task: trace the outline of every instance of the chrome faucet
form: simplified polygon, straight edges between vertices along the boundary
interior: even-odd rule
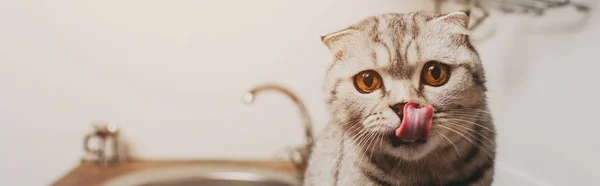
[[[310,116],[305,106],[298,96],[297,96],[290,90],[280,85],[272,84],[264,84],[255,87],[245,94],[242,100],[247,104],[254,103],[252,102],[256,99],[256,95],[260,92],[268,90],[273,90],[284,94],[294,102],[298,108],[300,113],[304,128],[305,142],[304,146],[298,147],[292,152],[291,159],[297,171],[304,173],[307,165],[309,156],[311,151],[314,144],[314,140],[312,128],[312,124]]]

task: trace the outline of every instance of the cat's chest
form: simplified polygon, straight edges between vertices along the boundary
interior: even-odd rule
[[[338,168],[339,170],[335,179],[336,181],[336,186],[346,186],[357,185],[376,186],[381,185],[368,178],[359,167],[362,162],[356,162],[356,157],[351,154],[345,154],[341,157],[345,159],[339,163]]]

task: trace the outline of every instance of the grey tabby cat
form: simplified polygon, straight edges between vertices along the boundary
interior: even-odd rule
[[[325,88],[329,94],[327,103],[334,121],[327,126],[315,144],[305,175],[304,185],[330,185],[343,186],[392,185],[409,186],[432,185],[489,186],[493,181],[496,148],[495,139],[495,128],[486,103],[484,70],[478,54],[469,42],[466,29],[469,22],[468,12],[461,11],[445,14],[437,14],[419,11],[400,14],[392,13],[369,17],[344,29],[322,37],[323,42],[333,53],[333,62],[326,76]]]

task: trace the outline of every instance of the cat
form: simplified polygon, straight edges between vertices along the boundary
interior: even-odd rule
[[[317,138],[304,174],[303,185],[310,186],[394,185],[405,186],[434,185],[458,185],[489,186],[493,181],[496,151],[495,126],[486,101],[486,82],[483,67],[478,54],[469,41],[467,27],[469,20],[469,11],[458,11],[445,14],[439,14],[423,11],[401,13],[387,13],[368,17],[344,29],[321,37],[321,41],[331,52],[333,61],[327,72],[324,85],[327,96],[326,103],[333,119]]]

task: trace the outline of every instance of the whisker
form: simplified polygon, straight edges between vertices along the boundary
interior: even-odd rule
[[[445,113],[446,115],[451,116],[456,116],[469,117],[473,117],[479,119],[487,119],[492,117],[486,114],[476,114],[460,113]]]
[[[367,144],[367,140],[370,135],[372,135],[372,133],[369,133],[365,131],[362,136],[358,139],[361,142],[358,144],[358,148],[363,149],[366,144]]]
[[[369,134],[365,132],[367,131],[365,130],[361,130],[358,134],[353,137],[350,138],[355,144],[356,145],[359,147],[361,146],[360,144],[364,141],[363,138],[364,135]]]
[[[476,147],[487,154],[488,154],[488,156],[492,157],[492,153],[494,149],[489,145],[491,144],[486,143],[482,143],[480,144],[482,145],[472,144]],[[468,133],[466,134],[470,136],[471,137],[476,137],[472,134]]]
[[[372,142],[371,142],[373,146],[371,148],[371,143],[367,149],[369,149],[370,152],[371,150],[369,157],[370,158],[374,157],[373,156],[373,152],[375,147],[375,145],[377,141],[378,136],[379,138],[379,133],[374,133],[373,137],[372,138]]]
[[[371,152],[371,155],[369,155],[369,158],[372,158],[373,156],[373,151],[377,150],[376,149],[377,140],[379,137],[379,139],[383,138],[383,133],[375,133],[375,135],[373,135],[373,146],[374,147],[370,148]],[[381,150],[381,142],[379,145],[380,148],[378,149]]]
[[[495,133],[495,131],[489,128],[477,123],[471,121],[455,118],[444,118],[451,121],[453,120],[455,121],[459,121],[475,125],[485,129],[493,133]]]
[[[476,108],[472,108],[462,107],[464,108],[460,108],[452,109],[453,110],[469,110],[484,111],[489,111],[486,109]]]
[[[341,144],[344,143],[344,139],[346,139],[346,136],[350,135],[351,132],[355,132],[357,129],[361,129],[359,125],[354,125],[344,132],[340,138],[340,139],[337,144],[336,149],[333,151],[338,152],[344,149],[341,149],[343,145]],[[333,162],[335,162],[330,165],[335,166],[336,166],[336,169],[334,169],[334,172],[339,170],[340,167],[338,167],[336,162],[345,154],[342,152],[340,152],[337,156],[333,158]],[[330,169],[333,168],[332,166]]]
[[[357,162],[359,163],[363,161],[355,161],[364,159],[365,155],[366,157],[367,155],[368,146],[370,146],[372,140],[372,136],[376,135],[374,134],[376,133],[364,133],[366,134],[361,137],[361,141],[355,149],[357,157],[356,158],[353,164]]]
[[[342,149],[342,145],[344,141],[345,135],[346,137],[347,132],[344,132],[340,138],[340,139],[337,143],[337,144],[334,150],[333,151],[334,153],[338,153],[340,154],[336,154],[334,158],[333,156],[333,163],[331,165],[330,169],[332,169],[335,167],[337,168],[333,170],[336,171],[339,169],[339,168],[336,162],[341,158],[344,153],[339,151],[343,151],[345,149]]]
[[[365,132],[367,130],[362,130],[359,135],[354,136],[353,139],[351,136],[351,140],[355,142],[354,143],[356,147],[352,147],[353,149],[353,151],[358,152],[362,148],[362,144],[365,140],[364,141],[364,136],[370,134]],[[354,157],[355,160],[359,158],[358,156],[362,153],[351,153]],[[357,161],[353,161],[352,164],[353,167]]]
[[[362,130],[361,133],[361,135],[355,138],[357,143],[357,147],[360,149],[364,149],[365,144],[366,145],[368,137],[373,134],[371,133],[370,133],[366,130]]]
[[[492,118],[492,116],[491,114],[483,113],[462,112],[443,112],[441,113],[435,113],[439,116],[456,116],[471,117],[475,117],[479,119],[485,119]]]
[[[471,137],[473,138],[477,137],[474,135],[476,134],[480,136],[487,141],[492,144],[494,143],[493,141],[484,135],[480,133],[476,132],[475,131],[471,129],[472,130],[467,130],[470,128],[466,128],[462,126],[459,126],[462,128],[460,129],[455,128],[455,129],[465,133]],[[483,143],[487,148],[488,150],[492,150],[492,148],[486,145],[488,144],[484,143]],[[460,125],[453,124],[453,126],[458,126]],[[467,131],[465,131],[466,129]]]
[[[463,112],[439,112],[441,113],[436,113],[437,116],[460,116],[477,117],[491,117],[488,114],[482,113]]]
[[[436,133],[442,137],[442,138],[446,139],[455,150],[458,156],[460,157],[461,155],[459,151],[457,146],[446,136],[440,132],[438,132]]]
[[[457,111],[470,111],[484,113],[489,113],[489,111],[484,109],[468,108],[456,108],[458,109],[454,109],[444,110],[444,112]]]
[[[485,114],[489,114],[491,114],[489,115],[493,114],[488,111],[482,110],[462,109],[464,110],[455,109],[453,110],[447,110],[439,113],[465,113],[469,114],[470,113]]]
[[[439,113],[441,114],[434,115],[434,118],[448,119],[457,118],[467,119],[484,120],[490,120],[491,118],[491,116],[479,114],[467,114],[459,113],[461,114],[453,113]]]
[[[383,133],[381,133],[379,139],[380,137],[380,145],[379,150],[382,150],[383,148],[383,139],[385,134]]]
[[[459,124],[450,122],[448,122],[444,124],[449,124],[455,126],[460,127],[470,133],[476,134],[487,140],[488,142],[493,143],[495,143],[485,135],[480,132],[479,132],[475,130]]]
[[[447,126],[441,125],[437,125],[451,131],[457,134],[462,137],[470,143],[481,151],[487,154],[488,154],[491,158],[492,154],[486,150],[481,147],[481,146],[476,144],[469,138],[464,135],[464,134],[457,131]]]
[[[401,161],[397,161],[394,166],[390,172],[393,173],[399,168],[400,168],[401,164]]]

